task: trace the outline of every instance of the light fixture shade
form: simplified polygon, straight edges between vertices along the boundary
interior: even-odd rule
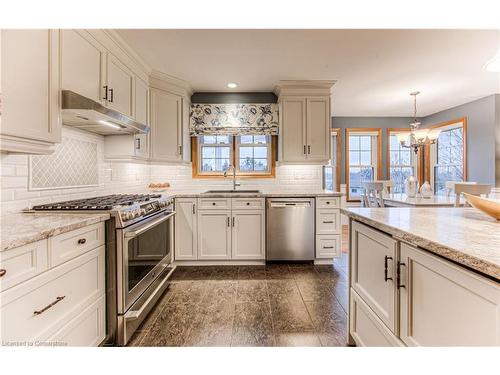
[[[426,139],[429,132],[429,129],[418,129],[413,132],[414,136],[417,141],[422,142]]]
[[[437,140],[441,131],[440,129],[431,129],[427,135],[430,141],[433,141]]]
[[[407,142],[409,137],[409,133],[396,133],[395,136],[396,136],[399,143],[405,143]]]

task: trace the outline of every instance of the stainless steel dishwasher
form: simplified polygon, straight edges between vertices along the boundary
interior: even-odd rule
[[[292,261],[307,260],[313,260],[315,249],[314,235],[315,227],[315,198],[268,198],[266,201],[266,260],[288,260]]]

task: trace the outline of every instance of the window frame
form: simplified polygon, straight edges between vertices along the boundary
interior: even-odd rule
[[[341,157],[341,128],[332,128],[330,134],[332,145],[333,146],[334,142],[333,138],[335,135],[336,141],[335,140],[336,148],[336,153],[335,157],[336,161],[336,165],[332,165],[332,161],[334,157],[334,147],[331,148],[331,158],[327,165],[323,165],[322,180],[323,189],[327,188],[326,187],[325,180],[325,168],[332,168],[332,174],[335,168],[335,176],[336,184],[335,182],[336,191],[340,192],[341,162],[340,163]]]
[[[391,167],[392,167],[390,154],[391,156],[390,140],[392,135],[402,133],[406,133],[410,134],[410,128],[386,128],[386,171],[387,179],[391,181]],[[421,164],[420,160],[422,151],[420,149],[416,155],[412,149],[408,149],[410,150],[410,156],[413,164],[409,166],[414,169],[414,176],[418,178],[420,176]],[[407,165],[402,167],[408,167]]]
[[[346,196],[346,202],[360,202],[362,198],[354,198],[350,196],[349,188],[350,186],[350,177],[349,148],[349,135],[365,135],[374,136],[377,138],[375,142],[377,150],[371,150],[372,156],[376,154],[375,162],[375,166],[372,159],[372,165],[374,168],[374,180],[380,179],[382,175],[382,128],[345,128],[345,170]],[[375,135],[372,133],[376,133]]]
[[[444,122],[431,126],[430,125],[430,129],[443,128],[442,131],[445,131],[458,128],[462,128],[462,166],[463,180],[464,182],[468,181],[467,156],[467,117],[463,117],[461,118],[452,120]],[[438,139],[436,143],[431,145],[429,155],[429,180],[434,192],[435,186],[435,168],[438,164],[437,163],[437,157]]]
[[[240,137],[242,135],[228,135],[230,138],[230,154],[229,159],[231,164],[238,168],[236,170],[236,176],[246,179],[255,178],[275,178],[276,174],[276,160],[277,136],[270,135],[270,141],[268,144],[268,159],[269,171],[263,172],[243,172],[239,171],[239,164],[235,164],[240,161],[237,153],[239,149],[239,143],[236,137]],[[191,136],[191,143],[192,171],[192,177],[198,179],[224,179],[224,172],[203,172],[199,170],[199,166],[201,166],[201,155],[200,148],[201,146],[197,136]]]

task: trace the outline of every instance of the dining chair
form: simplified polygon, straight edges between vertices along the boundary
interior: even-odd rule
[[[364,190],[363,197],[363,207],[384,207],[383,196],[384,184],[380,180],[376,182],[365,182],[363,185]]]
[[[376,180],[372,182],[381,182],[383,185],[383,191],[385,194],[389,194],[392,190],[394,188],[395,184],[393,180]]]
[[[460,183],[456,183],[454,187],[455,193],[455,207],[460,207],[460,200],[462,193],[467,193],[472,195],[479,196],[483,195],[487,196],[491,193],[492,185],[488,184],[476,184]],[[467,203],[464,204],[467,205]]]
[[[452,181],[446,181],[445,184],[445,193],[448,198],[455,189],[455,185],[457,184],[472,185],[477,184],[477,182],[467,181],[468,182]]]

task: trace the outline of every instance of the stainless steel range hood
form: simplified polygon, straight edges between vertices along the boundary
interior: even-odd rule
[[[136,134],[143,134],[149,132],[149,126],[141,123],[115,110],[105,107],[99,103],[69,90],[62,90],[62,124],[78,128],[103,135]]]

